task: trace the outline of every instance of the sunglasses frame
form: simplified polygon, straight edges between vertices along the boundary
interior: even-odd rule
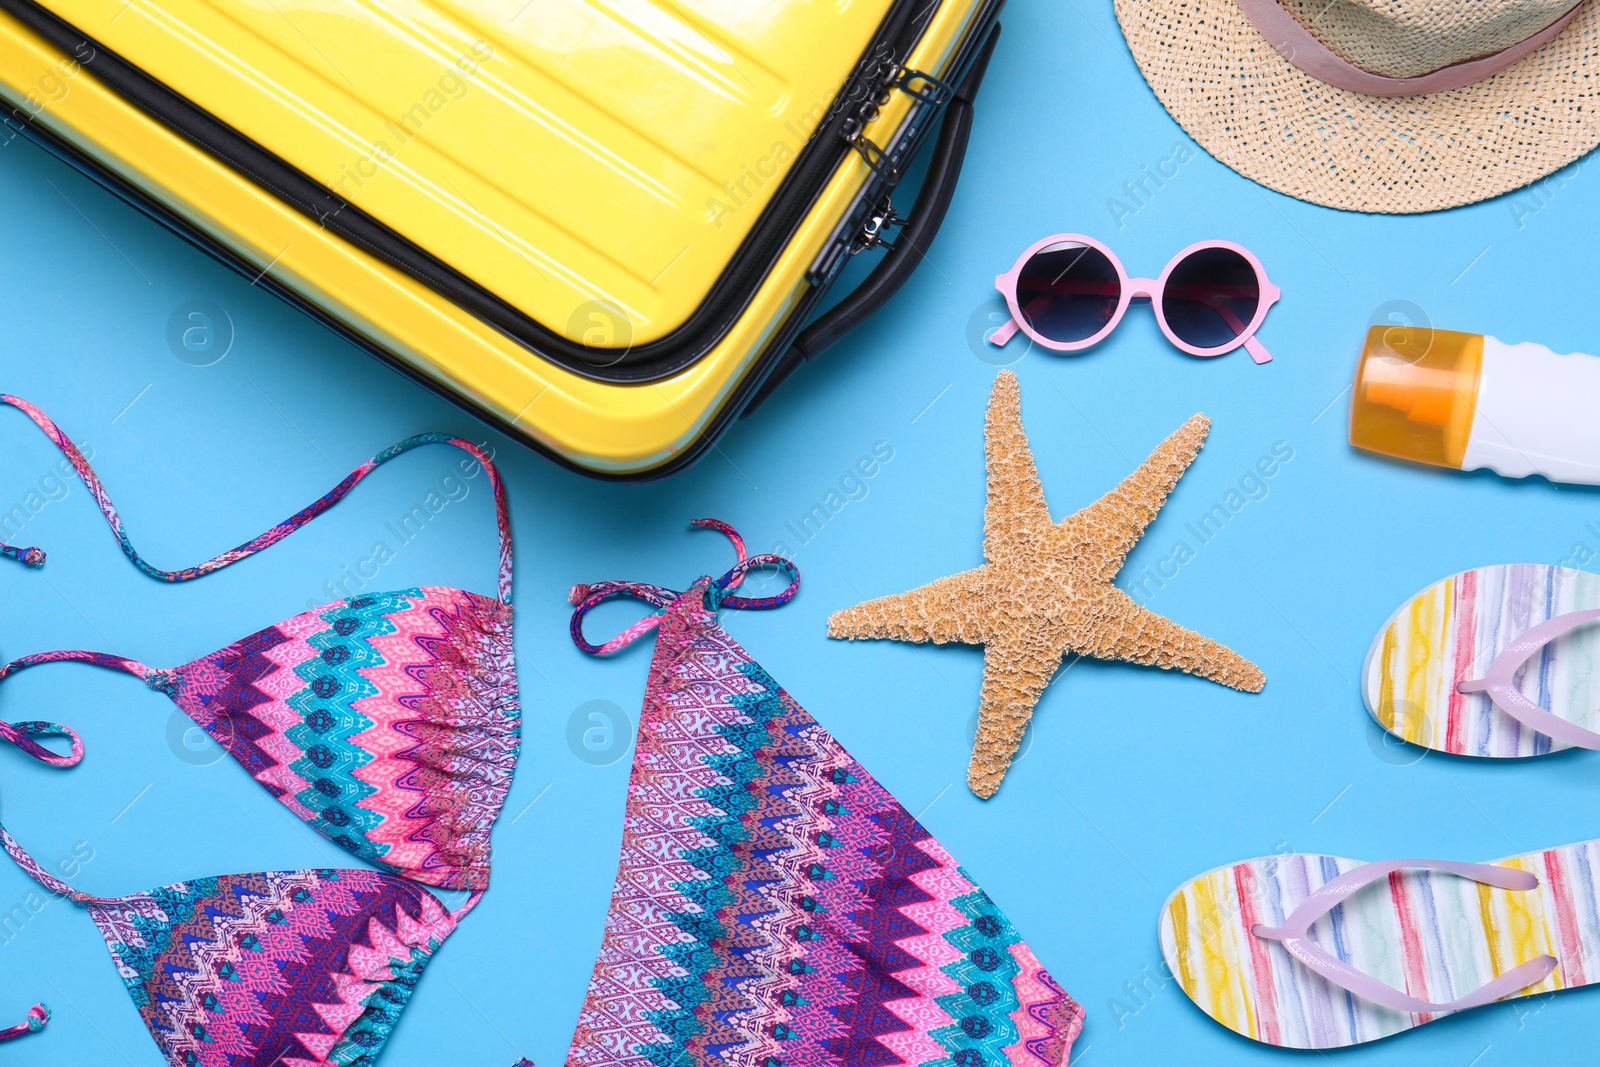
[[[1230,241],[1214,240],[1196,242],[1174,255],[1157,279],[1130,277],[1119,258],[1104,244],[1083,234],[1063,233],[1044,238],[1023,251],[1009,271],[995,277],[995,286],[1007,303],[1012,321],[989,334],[989,342],[1001,347],[1020,330],[1035,343],[1055,351],[1071,352],[1086,349],[1099,343],[1118,326],[1134,298],[1149,298],[1160,329],[1171,344],[1189,355],[1205,358],[1223,355],[1244,346],[1257,364],[1267,363],[1273,358],[1255,336],[1271,307],[1280,299],[1281,291],[1268,278],[1262,263],[1247,249]],[[1093,335],[1080,341],[1066,342],[1048,339],[1026,324],[1018,303],[1017,282],[1024,267],[1034,255],[1059,243],[1078,243],[1097,250],[1115,267],[1120,284],[1119,304],[1106,325]],[[1160,302],[1173,269],[1195,252],[1213,248],[1227,249],[1241,255],[1255,272],[1260,294],[1255,314],[1238,336],[1223,345],[1210,348],[1197,347],[1180,340],[1171,329]]]

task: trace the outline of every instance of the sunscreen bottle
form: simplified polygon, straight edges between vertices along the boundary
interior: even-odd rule
[[[1600,484],[1600,358],[1580,353],[1562,355],[1536,343],[1507,344],[1492,337],[1425,327],[1379,325],[1369,329],[1355,376],[1349,438],[1356,447],[1408,460],[1463,470],[1488,468],[1513,479],[1538,474],[1557,482]]]

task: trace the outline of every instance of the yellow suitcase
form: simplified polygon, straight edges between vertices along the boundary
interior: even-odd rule
[[[5,137],[23,131],[205,249],[389,361],[566,465],[607,477],[655,476],[686,464],[787,374],[885,301],[919,259],[948,205],[971,124],[971,102],[999,29],[995,0],[0,0],[0,91],[7,108]],[[861,287],[817,317],[820,298],[853,252],[881,245],[890,249]],[[915,208],[901,220],[888,194],[936,124],[941,128]]]

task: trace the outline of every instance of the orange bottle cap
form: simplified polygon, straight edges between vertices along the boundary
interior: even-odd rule
[[[1402,459],[1460,469],[1464,458],[1476,408],[1483,349],[1483,335],[1421,327],[1377,325],[1369,330],[1356,373],[1351,407],[1350,442],[1357,447]]]

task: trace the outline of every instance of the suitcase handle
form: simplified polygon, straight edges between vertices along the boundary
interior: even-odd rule
[[[873,314],[896,293],[920,263],[937,234],[951,202],[961,171],[973,121],[973,102],[1002,29],[997,23],[948,103],[929,168],[907,221],[881,260],[860,285],[801,332],[741,414],[745,417],[754,412],[797,367],[824,351]]]

